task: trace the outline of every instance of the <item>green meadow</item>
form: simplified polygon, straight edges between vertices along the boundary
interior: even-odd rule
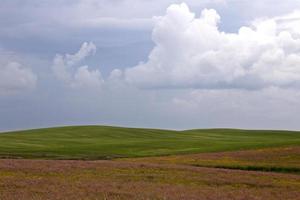
[[[97,126],[74,126],[72,127],[64,127],[40,129],[12,132],[0,133],[0,157],[5,158],[34,158],[57,159],[107,159],[127,157],[140,157],[181,154],[211,152],[231,151],[269,147],[275,147],[295,145],[300,145],[300,132],[282,131],[248,130],[226,129],[208,129],[179,131],[152,129],[126,128],[119,127]]]

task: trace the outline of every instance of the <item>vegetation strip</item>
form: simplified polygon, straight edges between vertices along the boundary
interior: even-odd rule
[[[300,174],[300,168],[286,167],[279,167],[269,166],[271,167],[263,166],[229,166],[215,165],[217,166],[209,165],[201,165],[193,164],[190,166],[200,167],[215,168],[226,169],[239,170],[254,171],[271,172],[287,173]]]

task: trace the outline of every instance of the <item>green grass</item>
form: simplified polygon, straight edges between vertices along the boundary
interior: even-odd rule
[[[137,157],[180,154],[210,152],[231,151],[247,149],[295,145],[300,145],[300,132],[280,131],[258,131],[227,129],[210,129],[196,130],[178,131],[151,129],[142,129],[100,126],[74,126],[72,127],[67,127],[40,129],[14,132],[4,133],[0,133],[0,157],[13,158],[37,158],[60,159],[107,159],[119,157]]]

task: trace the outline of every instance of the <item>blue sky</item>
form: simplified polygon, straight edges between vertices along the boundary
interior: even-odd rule
[[[8,130],[66,125],[98,124],[179,129],[225,127],[261,129],[300,129],[300,100],[300,2],[292,0],[283,1],[259,0],[250,1],[240,0],[189,0],[185,1],[159,0],[148,1],[142,0],[62,0],[54,1],[44,0],[1,0],[0,9],[0,130]]]

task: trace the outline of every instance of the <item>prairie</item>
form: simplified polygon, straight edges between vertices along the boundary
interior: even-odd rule
[[[274,200],[278,199],[293,200],[299,199],[300,195],[300,176],[295,174],[290,174],[222,169],[177,165],[116,161],[81,161],[29,160],[11,160],[0,160],[0,199],[5,200],[34,199],[55,199],[59,200],[88,199],[126,199],[130,200],[135,199],[139,200],[142,199],[172,199],[179,200],[183,199],[220,200],[241,200],[245,199],[250,200]]]
[[[81,159],[88,160],[107,159],[127,157],[139,157],[171,155],[212,152],[237,151],[237,150],[254,149],[268,147],[275,147],[296,145],[300,145],[300,132],[282,131],[248,130],[226,129],[206,129],[179,131],[152,129],[142,129],[101,126],[74,126],[72,127],[64,127],[32,130],[4,133],[0,133],[0,157],[5,158],[31,158],[54,159]]]
[[[0,133],[0,189],[0,200],[37,199],[55,199],[59,200],[78,199],[129,199],[145,200],[154,199],[172,199],[227,200],[275,200],[279,199],[292,200],[300,199],[300,133],[289,131],[239,130],[235,129],[212,129],[179,131],[152,129],[144,129],[98,126],[83,126],[79,127],[66,127],[30,130],[4,133]]]
[[[300,174],[300,146],[292,146],[290,147],[285,147],[267,148],[254,150],[250,150],[227,152],[208,153],[204,153],[184,155],[177,155],[160,157],[140,158],[136,158],[122,159],[120,160],[135,162],[151,163],[164,164],[172,164],[213,168],[234,169],[253,171],[261,171],[278,172],[287,173]]]

